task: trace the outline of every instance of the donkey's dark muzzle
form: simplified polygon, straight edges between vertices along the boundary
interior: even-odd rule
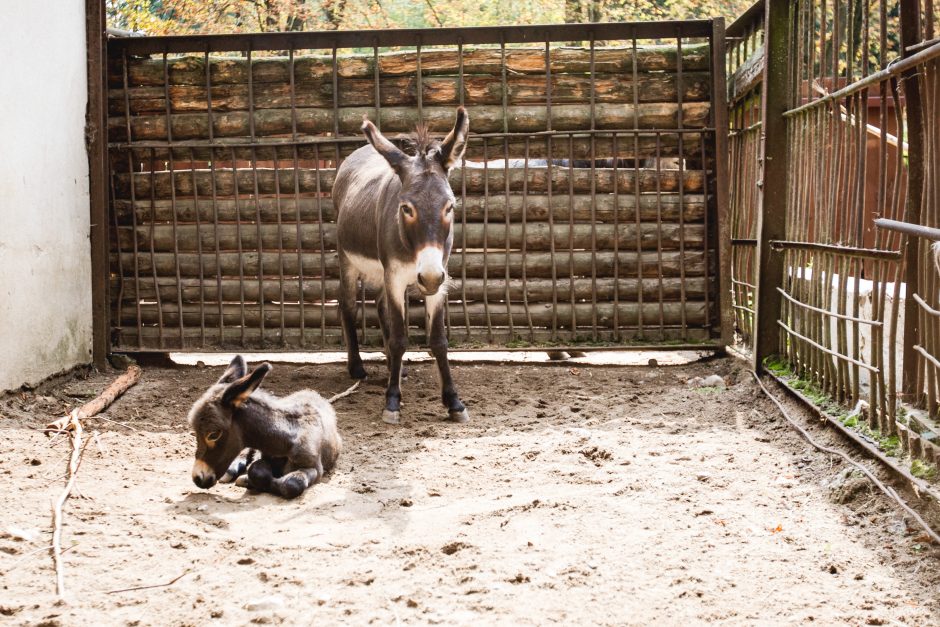
[[[417,282],[424,295],[428,295],[428,296],[436,294],[445,280],[445,273],[429,272],[420,272],[417,277]]]
[[[201,460],[197,460],[194,465],[192,472],[192,480],[197,486],[203,489],[211,488],[217,481],[214,471],[206,463]]]

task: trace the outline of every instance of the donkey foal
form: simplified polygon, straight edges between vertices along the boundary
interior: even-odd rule
[[[335,412],[328,401],[312,390],[302,390],[282,398],[257,389],[263,379],[273,367],[265,362],[249,373],[244,359],[237,355],[217,383],[210,387],[189,411],[189,422],[196,434],[197,447],[192,479],[197,486],[208,490],[221,478],[239,477],[236,484],[288,498],[296,498],[333,468],[343,446],[337,429]],[[246,459],[242,452],[246,448],[258,450],[260,458],[251,462],[253,455],[250,451]]]

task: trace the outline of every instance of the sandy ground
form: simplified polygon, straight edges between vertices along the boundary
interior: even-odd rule
[[[103,388],[116,373],[69,378],[0,399],[0,478],[7,487],[0,517],[0,622],[15,624],[191,625],[264,623],[601,624],[696,624],[718,620],[733,624],[940,624],[940,554],[867,484],[803,443],[782,421],[736,362],[728,359],[693,365],[655,368],[507,365],[458,365],[454,375],[473,416],[469,425],[444,424],[432,364],[414,364],[405,387],[404,425],[390,428],[380,423],[383,366],[370,363],[370,384],[336,404],[346,448],[333,475],[292,503],[227,485],[202,492],[189,480],[194,443],[184,419],[189,405],[221,372],[221,368],[146,369],[142,381],[103,416],[86,424],[99,434],[87,450],[63,528],[68,602],[55,602],[49,504],[61,489],[68,446],[61,438],[50,443],[37,428]],[[265,386],[278,394],[309,386],[329,396],[349,386],[342,365],[276,366]],[[688,388],[686,379],[718,372],[732,384],[727,391]],[[165,584],[183,575],[172,585],[122,592],[126,588]]]

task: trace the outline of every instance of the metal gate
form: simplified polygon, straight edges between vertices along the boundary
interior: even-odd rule
[[[366,115],[391,139],[409,132],[420,119],[441,135],[450,128],[457,104],[469,108],[471,135],[463,163],[452,171],[451,184],[459,199],[446,321],[452,345],[463,347],[725,345],[729,331],[729,289],[722,284],[724,214],[727,164],[723,21],[653,23],[132,38],[108,42],[109,276],[111,350],[333,349],[343,341],[336,305],[339,273],[331,186],[338,163],[365,142],[358,129]],[[372,295],[363,290],[360,318],[364,346],[382,344]],[[424,306],[414,300],[408,309],[414,343],[423,343]]]

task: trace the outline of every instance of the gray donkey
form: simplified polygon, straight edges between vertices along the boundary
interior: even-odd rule
[[[208,489],[219,480],[229,481],[238,476],[238,485],[290,498],[296,498],[333,468],[342,448],[342,442],[337,429],[335,413],[329,401],[312,390],[302,390],[282,398],[257,389],[263,379],[273,367],[263,362],[248,374],[244,358],[236,356],[216,384],[212,385],[194,404],[189,414],[189,422],[196,435],[197,447],[192,479],[198,487]],[[245,448],[258,450],[261,456],[253,462],[254,450],[243,454]]]
[[[460,399],[449,369],[444,313],[448,259],[452,248],[455,198],[448,181],[448,172],[462,158],[469,129],[469,116],[462,106],[457,111],[455,125],[443,141],[431,141],[426,126],[419,125],[413,137],[415,155],[408,155],[383,136],[371,122],[365,120],[361,128],[370,144],[354,151],[339,167],[333,188],[333,197],[337,210],[337,240],[341,277],[340,311],[348,353],[348,370],[351,377],[362,380],[366,375],[359,352],[356,324],[357,279],[379,290],[376,300],[389,371],[383,422],[398,425],[400,417],[402,359],[408,340],[405,307],[408,289],[414,287],[424,296],[429,326],[429,345],[437,363],[442,389],[442,400],[450,419],[459,422],[468,421],[468,413]]]

